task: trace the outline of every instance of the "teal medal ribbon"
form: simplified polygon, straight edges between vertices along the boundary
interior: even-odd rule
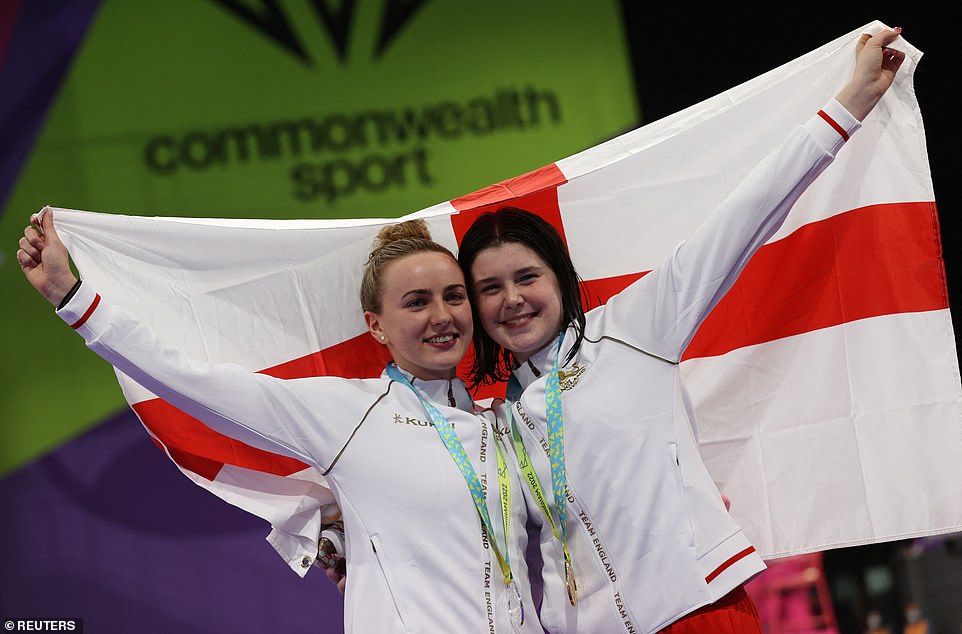
[[[563,332],[558,339],[556,356],[551,369],[546,376],[545,397],[552,488],[558,520],[556,523],[545,498],[541,484],[534,470],[513,416],[511,404],[519,399],[523,391],[517,378],[512,374],[509,380],[506,394],[508,402],[506,409],[509,413],[512,435],[520,467],[539,506],[551,525],[554,535],[561,542],[563,549],[567,591],[570,605],[577,605],[577,587],[566,539],[567,495],[568,488],[566,479],[562,407],[559,374],[559,361]]]
[[[394,363],[390,362],[386,367],[386,372],[391,379],[403,384],[413,391],[430,418],[448,452],[461,472],[489,538],[503,576],[504,582],[508,589],[508,611],[517,626],[524,624],[524,608],[520,591],[511,571],[508,548],[508,538],[510,527],[510,477],[500,444],[500,440],[495,432],[494,444],[496,448],[501,509],[505,541],[503,554],[497,543],[497,538],[492,526],[484,492],[477,474],[464,449],[462,444],[453,427],[435,405],[426,400]]]

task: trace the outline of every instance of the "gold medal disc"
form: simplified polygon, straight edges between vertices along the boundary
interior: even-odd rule
[[[565,569],[567,585],[567,589],[569,600],[572,606],[575,606],[577,602],[577,593],[578,595],[577,585],[571,564],[567,560],[565,563]]]

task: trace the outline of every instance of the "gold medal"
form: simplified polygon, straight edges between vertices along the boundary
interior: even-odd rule
[[[573,569],[569,561],[565,560],[565,566],[566,582],[569,600],[572,606],[575,606],[577,602],[577,597],[578,591]]]

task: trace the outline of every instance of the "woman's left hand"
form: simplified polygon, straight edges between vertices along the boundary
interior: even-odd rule
[[[863,34],[856,45],[856,63],[852,78],[839,93],[836,98],[851,114],[861,121],[867,116],[892,84],[897,71],[905,57],[903,52],[889,47],[889,44],[901,35],[901,27],[893,29],[884,29],[873,35]]]

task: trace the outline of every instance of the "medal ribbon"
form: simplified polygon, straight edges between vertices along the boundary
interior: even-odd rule
[[[508,408],[510,419],[512,437],[516,452],[519,458],[519,466],[540,509],[549,522],[556,538],[562,544],[566,560],[570,562],[570,558],[565,537],[558,532],[558,524],[555,520],[537,475],[533,468],[525,446],[519,432],[510,408]]]
[[[508,410],[510,418],[512,436],[519,461],[519,466],[542,512],[548,520],[555,536],[562,544],[565,561],[565,568],[569,589],[569,598],[574,605],[576,590],[566,538],[567,492],[563,432],[563,420],[558,366],[563,333],[558,338],[557,353],[551,369],[546,377],[545,398],[552,488],[558,520],[556,523],[517,427],[510,405],[519,399],[523,391],[517,378],[512,373],[507,388]]]
[[[496,535],[493,530],[483,490],[476,472],[467,455],[459,438],[445,416],[431,403],[422,397],[420,393],[392,361],[387,366],[386,370],[389,377],[407,386],[413,391],[428,414],[450,455],[460,470],[474,501],[478,513],[488,534],[506,585],[510,586],[513,581],[507,546],[510,524],[510,479],[497,434],[493,434],[497,457],[501,510],[505,539],[505,547],[503,555],[498,545]]]

